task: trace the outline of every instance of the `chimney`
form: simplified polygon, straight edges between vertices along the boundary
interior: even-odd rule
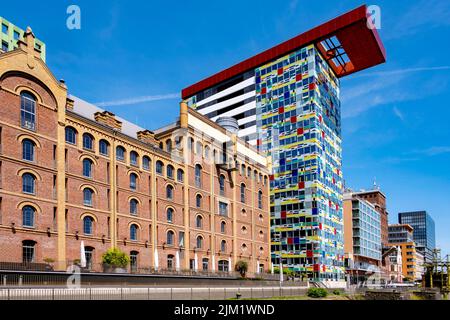
[[[97,112],[94,114],[95,120],[96,121],[107,126],[112,127],[110,128],[121,130],[122,126],[122,122],[116,119],[114,113],[108,111],[105,111],[101,112]]]
[[[35,48],[35,36],[31,28],[27,27],[26,31],[25,31],[23,36],[23,40],[21,39],[18,40],[18,44],[19,48],[31,55],[40,59],[41,55],[40,51]]]
[[[159,144],[158,140],[155,137],[153,132],[149,130],[145,130],[137,132],[137,136],[138,140],[142,141],[142,142],[156,146],[160,145]]]
[[[73,110],[74,104],[74,100],[68,97],[66,99],[66,109],[69,110]]]

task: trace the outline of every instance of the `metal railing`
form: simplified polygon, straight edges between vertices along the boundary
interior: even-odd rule
[[[10,288],[4,289],[0,288],[0,300],[216,300],[239,299],[268,299],[276,297],[297,296],[303,295],[307,292],[305,287],[241,287],[209,288],[205,287],[187,288],[131,288],[127,287],[119,288],[108,288],[90,287],[88,288]]]

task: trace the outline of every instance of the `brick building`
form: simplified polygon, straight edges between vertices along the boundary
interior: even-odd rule
[[[86,267],[98,271],[101,267],[101,256],[108,248],[117,247],[131,256],[131,267],[137,269],[192,269],[200,271],[229,271],[238,260],[248,260],[250,272],[266,271],[270,269],[268,178],[271,161],[236,135],[181,103],[179,120],[153,132],[137,126],[70,95],[64,82],[56,79],[42,60],[34,45],[35,39],[31,29],[27,29],[16,50],[0,53],[0,262],[39,263],[52,262],[55,269],[63,270],[75,260],[80,259],[82,242],[86,258]]]

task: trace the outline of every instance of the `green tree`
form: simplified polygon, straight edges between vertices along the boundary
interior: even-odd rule
[[[130,258],[123,252],[117,248],[111,248],[106,251],[102,256],[102,263],[112,267],[121,268],[126,268],[130,261]]]
[[[240,260],[236,263],[235,267],[235,271],[239,272],[242,278],[245,278],[246,273],[248,270],[248,263],[246,261]]]

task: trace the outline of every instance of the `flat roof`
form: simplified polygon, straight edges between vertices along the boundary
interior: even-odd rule
[[[336,74],[336,76],[340,78],[348,75],[382,63],[386,61],[386,54],[385,49],[375,28],[369,28],[367,24],[367,6],[363,5],[299,35],[243,61],[233,66],[196,83],[182,90],[182,98],[185,99],[192,96],[197,93],[242,73],[260,66],[296,50],[311,44],[315,44]],[[329,47],[321,43],[329,39],[336,37],[338,41],[338,47]],[[340,54],[343,50],[347,59],[340,59]]]

